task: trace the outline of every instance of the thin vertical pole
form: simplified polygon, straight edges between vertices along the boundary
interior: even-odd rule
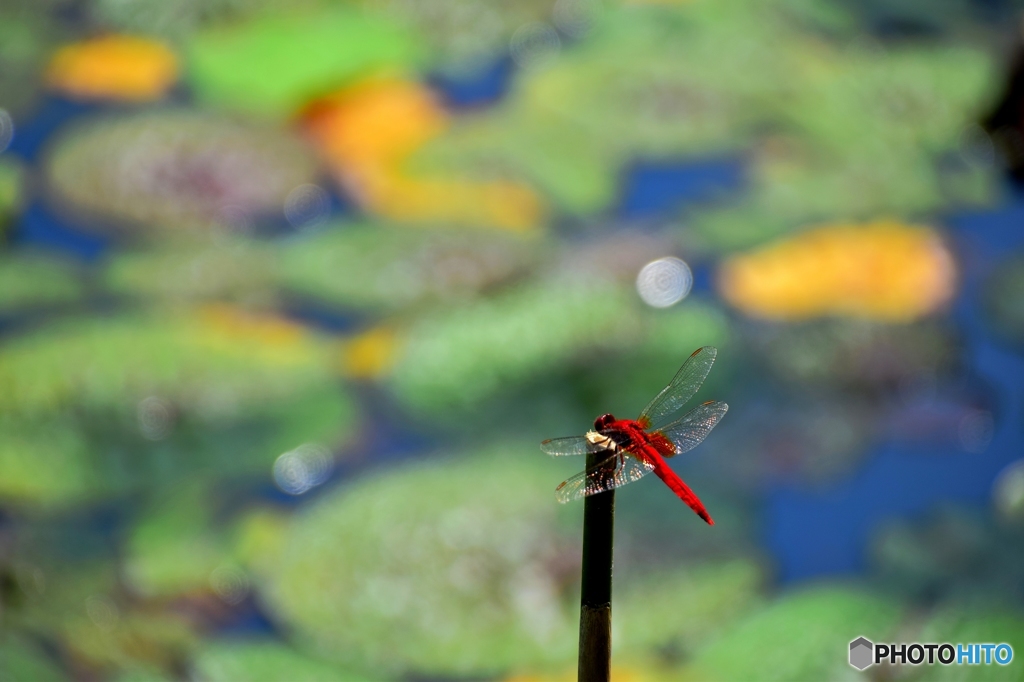
[[[578,677],[579,682],[610,682],[611,636],[611,597],[613,553],[614,507],[614,489],[586,497],[584,503],[584,518],[581,602]],[[607,451],[587,454],[587,470],[591,470],[609,456]]]

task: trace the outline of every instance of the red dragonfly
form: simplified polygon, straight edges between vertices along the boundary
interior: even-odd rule
[[[555,456],[608,452],[610,457],[563,482],[556,488],[556,498],[563,503],[616,488],[639,479],[653,471],[681,500],[710,525],[715,525],[699,498],[667,464],[664,458],[687,452],[701,443],[727,412],[728,405],[719,401],[707,401],[677,419],[671,419],[702,385],[717,355],[717,348],[706,346],[695,351],[680,368],[672,380],[644,409],[636,420],[618,420],[609,413],[595,419],[594,429],[581,436],[550,439],[541,443],[541,450]]]

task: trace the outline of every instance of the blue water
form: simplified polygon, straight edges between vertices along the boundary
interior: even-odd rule
[[[12,244],[38,248],[50,249],[91,263],[97,261],[111,246],[111,238],[88,233],[72,227],[63,219],[47,208],[40,199],[33,200],[19,218],[11,235]]]
[[[645,218],[674,217],[685,205],[711,200],[741,188],[744,183],[744,166],[741,159],[733,158],[712,158],[703,160],[671,161],[660,161],[639,160],[626,169],[623,176],[620,204],[616,212],[619,217],[628,220]]]
[[[85,114],[112,110],[116,108],[76,102],[56,96],[45,96],[28,119],[15,121],[15,135],[7,151],[27,161],[35,161],[45,149],[46,144],[56,132],[68,122]]]
[[[442,100],[449,108],[457,110],[483,107],[499,101],[507,92],[514,72],[514,64],[510,56],[504,55],[484,65],[475,72],[453,75],[440,72],[428,76],[427,83],[440,94]]]
[[[1010,189],[1007,202],[997,209],[951,216],[946,222],[959,261],[961,284],[950,314],[964,340],[966,381],[989,389],[995,408],[995,432],[987,449],[981,454],[968,454],[956,447],[887,442],[879,444],[866,458],[863,467],[852,476],[827,487],[811,489],[779,485],[767,491],[764,525],[765,543],[776,560],[779,579],[784,583],[825,575],[856,573],[864,569],[867,543],[879,525],[899,518],[918,518],[944,504],[962,504],[984,509],[990,505],[992,485],[999,472],[1011,462],[1024,456],[1024,432],[1019,419],[1024,412],[1024,358],[995,341],[981,314],[982,284],[995,265],[1012,253],[1024,251],[1024,196]]]

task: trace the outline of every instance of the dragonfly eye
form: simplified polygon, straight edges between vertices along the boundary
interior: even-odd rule
[[[612,424],[616,419],[610,414],[605,414],[598,417],[595,421],[594,426],[595,430],[600,431],[606,428]]]

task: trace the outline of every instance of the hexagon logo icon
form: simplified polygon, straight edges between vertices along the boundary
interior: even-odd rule
[[[862,636],[850,642],[849,649],[849,664],[859,670],[863,670],[873,664],[873,643],[869,640]]]

